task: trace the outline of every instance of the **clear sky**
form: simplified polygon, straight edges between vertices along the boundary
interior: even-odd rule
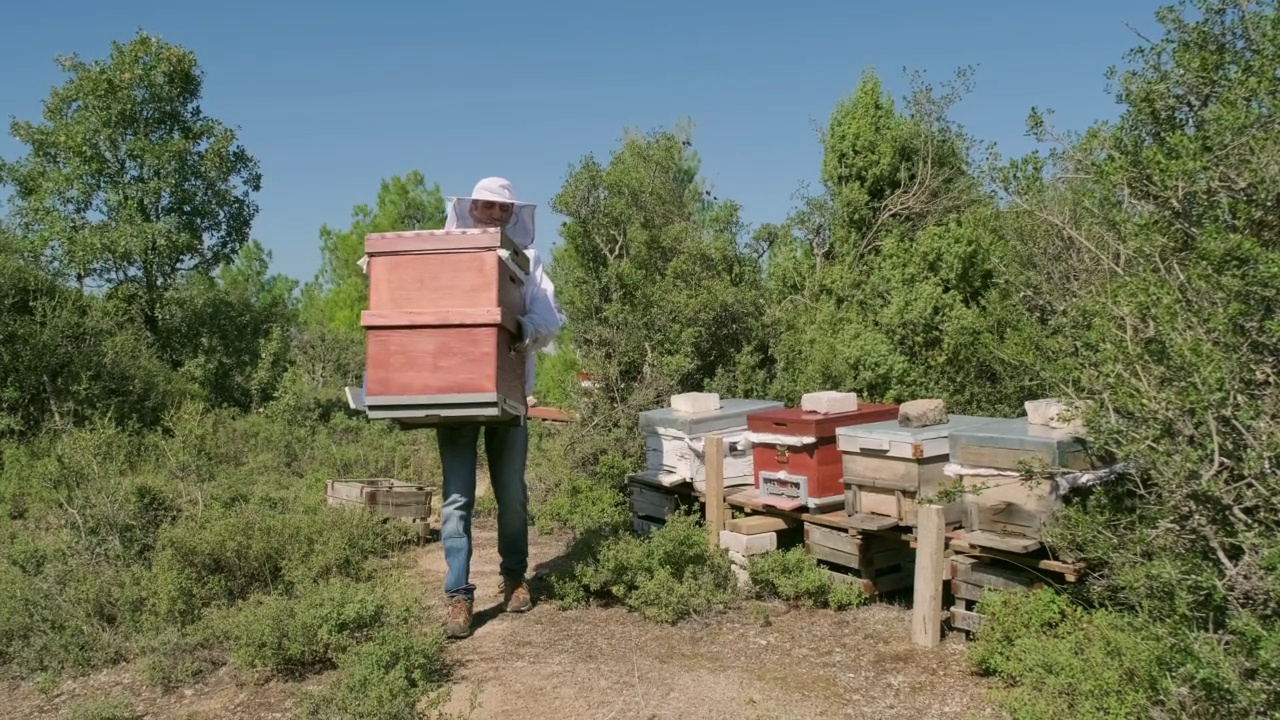
[[[275,269],[305,281],[319,268],[318,230],[322,223],[345,227],[353,204],[373,201],[380,179],[419,168],[448,195],[466,194],[482,175],[506,175],[523,198],[540,204],[538,248],[553,246],[559,221],[546,206],[573,163],[589,152],[605,160],[626,127],[649,131],[691,117],[704,174],[719,197],[738,200],[751,224],[783,219],[802,180],[816,182],[821,152],[814,131],[869,66],[877,70],[896,97],[907,90],[903,68],[924,69],[932,80],[946,80],[958,66],[977,65],[976,89],[954,113],[979,138],[996,142],[1006,155],[1031,149],[1023,128],[1030,107],[1054,108],[1056,124],[1073,130],[1118,113],[1103,73],[1139,41],[1123,23],[1154,33],[1157,2],[1133,0],[1003,0],[884,2],[821,0],[787,3],[650,0],[643,3],[559,2],[355,2],[120,0],[11,3],[4,11],[5,39],[0,45],[0,155],[12,158],[23,150],[7,133],[8,118],[37,119],[43,97],[62,77],[52,60],[59,53],[104,58],[111,40],[127,40],[139,27],[195,51],[206,74],[203,110],[240,130],[242,141],[260,162],[265,179],[254,234],[273,252]]]

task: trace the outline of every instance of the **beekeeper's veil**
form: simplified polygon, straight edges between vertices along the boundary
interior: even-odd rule
[[[519,248],[526,249],[532,245],[535,235],[534,217],[536,205],[516,200],[510,182],[501,177],[488,177],[479,181],[475,186],[471,195],[466,197],[452,197],[448,199],[447,214],[445,229],[464,229],[477,227],[470,213],[470,206],[473,201],[491,201],[513,204],[513,210],[504,231]]]

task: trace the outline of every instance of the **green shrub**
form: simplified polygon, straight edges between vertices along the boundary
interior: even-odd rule
[[[265,680],[274,675],[295,679],[331,667],[341,655],[383,627],[408,627],[420,622],[422,610],[409,588],[389,583],[358,583],[342,578],[300,587],[295,595],[257,595],[230,608],[211,613],[199,631],[200,635],[227,647],[233,668],[252,678]]]
[[[135,711],[131,702],[124,698],[114,698],[105,698],[81,700],[70,706],[66,715],[67,720],[139,720],[143,715]]]
[[[1130,616],[1103,611],[1085,612],[1065,597],[1048,589],[1033,593],[988,591],[977,607],[987,618],[974,643],[968,658],[980,673],[1001,679],[1004,686],[997,694],[1015,720],[1046,720],[1068,716],[1082,720],[1118,720],[1151,718],[1153,709],[1174,710],[1168,703],[1176,695],[1169,674],[1186,658],[1170,652],[1170,643],[1151,627]]]
[[[582,537],[570,553],[575,563],[570,574],[552,576],[552,587],[557,597],[567,606],[581,605],[593,599],[619,603],[653,621],[671,623],[725,608],[737,598],[736,583],[727,555],[709,545],[705,530],[692,514],[676,514],[668,517],[666,525],[644,538],[628,535],[587,535]]]
[[[748,570],[755,593],[762,599],[775,599],[799,604],[806,607],[829,607],[836,610],[850,609],[866,602],[867,598],[861,587],[855,583],[838,582],[810,555],[805,552],[803,547],[793,547],[750,556],[748,560]]]
[[[362,579],[369,576],[366,561],[407,545],[411,540],[409,528],[401,523],[385,523],[369,513],[340,510],[293,509],[250,504],[227,509],[211,509],[199,514],[190,514],[163,531],[149,580],[149,615],[169,623],[192,624],[205,608],[233,603],[259,593],[287,593],[299,586],[332,577]]]
[[[441,686],[448,679],[444,635],[439,631],[422,634],[414,634],[400,628],[388,628],[380,631],[366,643],[357,646],[345,653],[338,661],[339,675],[323,689],[306,694],[299,714],[303,720],[419,720],[417,707],[426,693]]]

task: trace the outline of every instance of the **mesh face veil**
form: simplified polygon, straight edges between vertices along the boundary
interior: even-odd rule
[[[478,211],[482,215],[493,210],[483,209],[488,202],[512,206],[512,210],[502,231],[521,249],[527,249],[532,245],[535,235],[534,217],[536,205],[517,201],[508,180],[497,177],[489,177],[481,180],[476,184],[471,195],[464,197],[452,197],[448,199],[445,229],[470,229],[482,226],[473,215],[472,204],[477,201],[481,206]]]

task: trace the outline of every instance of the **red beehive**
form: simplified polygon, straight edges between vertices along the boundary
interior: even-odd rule
[[[856,411],[826,414],[805,411],[800,408],[780,408],[755,412],[747,415],[748,431],[754,434],[780,435],[798,438],[814,438],[814,442],[798,445],[753,441],[754,484],[765,502],[790,510],[803,506],[814,508],[842,504],[844,500],[842,457],[836,442],[836,428],[897,418],[898,406],[886,404],[861,404]]]
[[[525,357],[513,348],[521,341],[518,319],[524,312],[524,286],[528,270],[528,258],[495,228],[376,233],[366,236],[365,250],[368,257],[369,306],[360,318],[366,334],[365,404],[370,416],[427,422],[436,420],[525,414]]]

